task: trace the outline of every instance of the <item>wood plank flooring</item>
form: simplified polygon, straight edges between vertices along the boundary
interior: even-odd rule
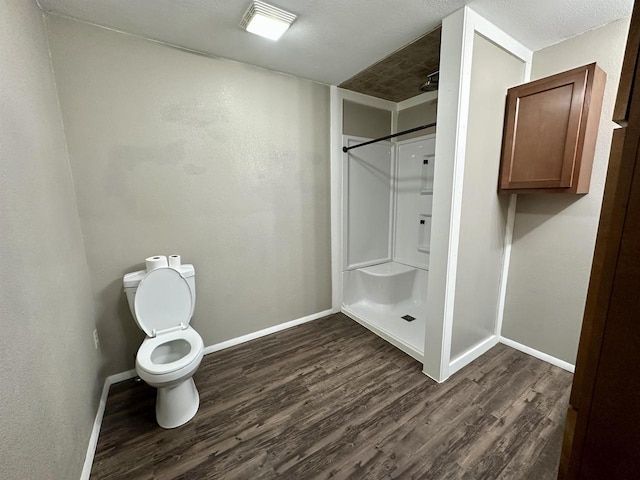
[[[555,480],[572,374],[500,344],[440,386],[422,373],[420,364],[343,315],[338,314],[206,356],[194,378],[201,397],[200,410],[192,421],[179,429],[165,430],[157,426],[154,415],[155,390],[141,382],[129,381],[114,385],[110,393],[91,475],[92,479],[368,479]]]

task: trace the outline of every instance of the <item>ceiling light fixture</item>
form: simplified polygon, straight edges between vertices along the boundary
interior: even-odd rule
[[[261,1],[255,0],[248,9],[242,19],[240,26],[250,32],[272,40],[278,40],[290,26],[296,18],[296,15],[285,11]]]

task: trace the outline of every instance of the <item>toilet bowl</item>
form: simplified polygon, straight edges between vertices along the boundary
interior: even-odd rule
[[[199,396],[192,377],[199,366],[203,357],[203,342],[199,334],[192,327],[185,329],[161,334],[153,338],[146,338],[140,347],[136,356],[136,371],[139,377],[149,385],[157,389],[156,404],[156,418],[159,425],[164,428],[175,428],[188,422],[197,412],[199,405]]]
[[[139,377],[151,386],[157,388],[156,407],[156,418],[159,425],[164,428],[174,428],[183,425],[196,415],[199,405],[199,395],[192,377],[199,366],[203,357],[203,342],[200,336],[189,324],[194,309],[195,291],[194,273],[192,265],[186,265],[185,272],[190,275],[190,281],[177,269],[169,267],[160,267],[149,272],[141,271],[125,275],[125,288],[131,309],[137,324],[147,335],[136,354],[136,371]]]

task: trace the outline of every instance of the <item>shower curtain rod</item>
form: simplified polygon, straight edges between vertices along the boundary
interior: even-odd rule
[[[368,145],[399,136],[421,130],[428,128],[434,127],[436,126],[436,122],[424,125],[396,133],[382,137],[369,141],[362,143],[349,147],[343,146],[342,152],[347,152],[352,149]]]

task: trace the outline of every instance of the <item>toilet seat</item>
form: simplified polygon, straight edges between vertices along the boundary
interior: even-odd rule
[[[134,304],[134,312],[138,324],[148,337],[154,337],[160,333],[180,328],[185,329],[190,321],[193,303],[193,295],[186,279],[177,271],[168,267],[161,267],[147,273],[141,281],[137,289]]]
[[[194,362],[199,363],[202,358],[203,352],[203,342],[201,337],[196,331],[189,327],[185,330],[176,330],[161,334],[153,338],[148,338],[144,340],[138,351],[136,358],[136,366],[148,373],[152,375],[162,375],[174,372],[187,367]],[[174,361],[167,363],[158,363],[151,359],[156,348],[168,343],[177,340],[185,340],[189,345],[190,349],[188,353]]]
[[[141,281],[136,292],[134,310],[139,325],[148,336],[141,345],[136,356],[136,366],[146,373],[153,376],[170,374],[187,368],[192,364],[199,365],[203,354],[203,341],[199,334],[188,326],[191,316],[193,301],[192,291],[186,279],[176,270],[166,267],[161,267],[147,273]],[[185,345],[167,345],[171,342],[187,342],[189,351],[182,356],[180,351],[185,349]],[[175,356],[180,356],[172,361],[161,361]],[[166,351],[155,352],[165,344]],[[164,358],[154,359],[154,354]]]

